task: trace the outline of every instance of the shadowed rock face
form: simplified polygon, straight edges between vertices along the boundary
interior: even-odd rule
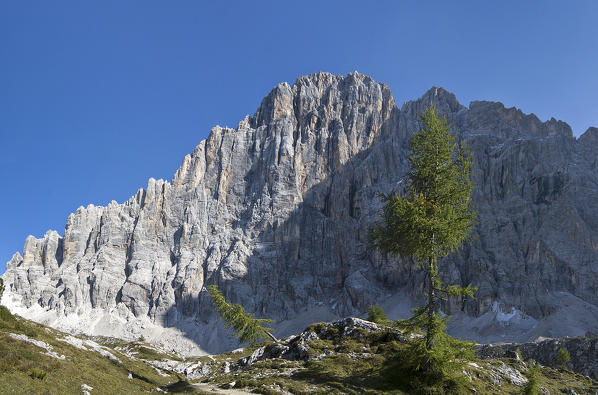
[[[537,339],[540,340],[532,343],[516,344],[507,343],[484,345],[477,349],[477,354],[483,358],[518,358],[517,353],[518,350],[523,360],[527,360],[532,359],[544,365],[558,368],[563,366],[598,380],[598,360],[596,357],[598,350],[598,338],[594,337],[582,337],[559,339]],[[571,360],[565,363],[559,362],[558,355],[561,349],[565,350],[570,354]]]
[[[199,332],[215,318],[203,287],[216,282],[228,297],[258,315],[285,321],[303,311],[324,308],[337,317],[364,312],[371,303],[384,303],[390,294],[401,291],[420,299],[422,274],[413,271],[409,260],[395,260],[366,249],[367,231],[382,209],[376,193],[400,188],[407,169],[407,145],[412,132],[418,129],[417,116],[432,102],[446,116],[474,152],[474,199],[479,215],[474,241],[442,262],[442,275],[448,283],[475,284],[479,289],[476,300],[445,305],[445,311],[476,317],[513,308],[533,320],[544,320],[565,308],[554,295],[565,293],[589,308],[585,323],[573,322],[558,330],[575,335],[598,325],[598,161],[598,130],[592,127],[577,141],[566,123],[552,119],[543,123],[535,116],[492,102],[472,102],[468,108],[460,105],[454,95],[440,88],[431,88],[423,97],[397,108],[388,87],[358,73],[342,77],[322,72],[298,78],[293,87],[284,82],[273,89],[252,117],[247,117],[234,129],[215,127],[185,160],[170,182],[150,179],[147,186],[122,205],[114,202],[105,207],[82,207],[68,217],[63,237],[50,231],[41,239],[27,238],[22,257],[18,252],[7,265],[5,303],[30,312],[37,305],[62,315],[83,317],[97,308],[127,320],[148,320],[160,326],[174,326],[192,316]],[[471,328],[471,338],[484,339],[485,334]],[[185,329],[201,346],[205,339]],[[77,329],[93,333],[92,326]]]

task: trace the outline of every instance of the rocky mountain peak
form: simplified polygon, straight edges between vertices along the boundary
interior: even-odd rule
[[[500,103],[480,101],[463,107],[453,94],[435,86],[417,100],[405,103],[399,111],[389,88],[358,72],[342,77],[323,72],[299,77],[292,86],[281,82],[263,100],[255,114],[240,121],[236,129],[214,127],[209,136],[184,158],[171,182],[152,179],[125,203],[82,207],[68,217],[63,237],[52,231],[39,239],[28,237],[22,256],[16,253],[3,276],[6,289],[2,302],[20,314],[61,328],[88,333],[165,342],[176,348],[200,347],[211,352],[236,346],[223,333],[204,288],[216,283],[229,299],[259,316],[274,318],[280,336],[313,322],[362,313],[372,304],[382,304],[394,319],[409,314],[411,305],[421,300],[421,276],[406,259],[396,259],[367,249],[367,232],[379,215],[381,204],[378,194],[397,188],[408,169],[407,146],[412,133],[418,129],[418,116],[432,101],[474,150],[474,201],[480,217],[473,241],[440,263],[444,282],[479,286],[475,301],[445,303],[443,310],[454,315],[454,332],[479,341],[526,340],[540,336],[579,335],[598,326],[598,276],[594,266],[598,259],[598,216],[592,202],[598,201],[598,174],[595,170],[595,151],[573,140],[569,126],[553,119],[546,122]],[[592,139],[596,132],[590,129],[582,139]]]
[[[460,104],[455,95],[441,87],[432,87],[421,97],[415,102],[416,111],[420,113],[424,111],[421,110],[433,103],[437,108],[439,112],[448,114],[457,112],[466,108]],[[402,111],[407,110],[404,104],[404,108],[401,109]]]
[[[594,146],[598,144],[598,128],[594,127],[590,127],[579,137],[579,141],[585,144],[593,145]]]
[[[267,125],[276,120],[287,117],[291,117],[294,115],[293,111],[293,94],[290,86],[285,81],[276,86],[262,101],[262,102],[254,116],[255,120],[254,127],[257,127]]]
[[[558,136],[566,138],[573,138],[572,128],[565,122],[552,118],[544,123],[534,114],[526,114],[521,110],[514,107],[506,108],[503,103],[486,101],[471,101],[469,108],[470,112],[475,113],[480,122],[482,127],[487,130],[494,130],[505,136],[509,135],[512,137],[545,137]]]
[[[384,111],[389,112],[395,105],[390,90],[386,85],[377,83],[372,78],[356,72],[348,74],[346,77],[334,75],[330,73],[322,72],[299,77],[291,87],[285,81],[275,87],[264,99],[254,116],[252,126],[256,128],[267,125],[282,119],[288,119],[296,122],[299,129],[306,126],[313,130],[329,127],[328,123],[323,125],[321,120],[338,121],[344,124],[348,117],[352,116],[351,111],[365,112],[370,109],[379,110],[381,105],[385,107]]]

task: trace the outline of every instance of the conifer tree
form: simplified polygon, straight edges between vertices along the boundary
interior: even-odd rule
[[[539,365],[534,361],[532,360],[528,362],[529,366],[527,371],[524,374],[528,381],[522,389],[521,393],[525,395],[538,395],[539,389],[539,376],[541,372]]]
[[[566,364],[570,361],[571,358],[569,352],[565,349],[561,347],[558,352],[557,357],[557,361],[561,366],[562,368],[566,368]]]
[[[273,321],[269,319],[257,319],[253,314],[245,312],[244,308],[239,304],[233,304],[227,301],[215,284],[207,287],[215,309],[224,321],[226,326],[232,328],[240,343],[244,343],[253,344],[257,343],[263,339],[270,338],[275,341],[278,341],[272,333],[272,329],[266,326],[271,324]]]
[[[368,312],[368,321],[373,322],[380,325],[388,325],[390,322],[384,310],[381,306],[377,305],[374,305],[369,307]]]
[[[437,298],[472,296],[475,289],[470,286],[463,288],[455,285],[443,286],[438,274],[438,260],[459,248],[468,237],[475,223],[475,212],[470,199],[473,187],[470,177],[472,157],[468,149],[462,145],[450,131],[448,120],[439,117],[433,104],[420,117],[421,126],[410,141],[410,154],[408,158],[411,168],[406,177],[406,193],[394,192],[380,195],[384,204],[381,221],[370,231],[370,245],[390,255],[415,258],[417,267],[426,271],[427,305],[414,310],[415,314],[407,323],[425,329],[425,340],[422,346],[424,370],[434,363],[434,357],[447,358],[443,353],[433,353],[435,346],[445,345],[453,340],[444,333],[446,319],[437,312]]]

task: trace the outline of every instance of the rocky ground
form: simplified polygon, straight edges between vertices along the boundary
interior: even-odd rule
[[[215,356],[202,358],[187,372],[190,379],[216,384],[223,388],[244,388],[263,393],[411,393],[409,381],[401,367],[401,354],[405,352],[411,338],[418,335],[407,335],[400,330],[381,326],[356,318],[348,318],[334,322],[313,324],[300,334],[291,336],[276,343],[271,342],[249,348]],[[469,384],[458,392],[479,393],[519,393],[528,381],[526,377],[530,362],[524,355],[541,355],[543,351],[533,354],[533,344],[520,344],[525,360],[503,351],[504,346],[495,346],[493,355],[487,346],[478,349],[479,358],[467,365],[462,372]],[[540,368],[540,391],[545,394],[567,393],[572,394],[598,393],[598,383],[588,376],[557,366],[556,359],[541,359],[547,364]],[[571,348],[572,354],[578,355],[582,361],[590,361],[595,351],[587,347]],[[579,339],[574,342],[564,339],[559,345],[587,344],[593,342]],[[543,350],[547,344],[542,342],[538,346]],[[569,367],[581,367],[572,362]]]
[[[240,394],[251,393],[273,394],[338,393],[360,394],[365,393],[414,393],[410,377],[403,364],[409,343],[418,334],[407,334],[398,329],[379,325],[357,318],[312,324],[302,332],[276,342],[267,342],[222,354],[185,358],[164,351],[143,341],[127,342],[112,338],[73,336],[12,315],[0,305],[0,393],[7,394],[35,393],[78,394],[167,392]],[[467,383],[458,393],[519,393],[527,382],[526,374],[532,357],[542,363],[539,380],[542,394],[598,394],[596,378],[595,339],[561,339],[516,345],[508,344],[479,347],[479,358],[465,366],[462,373]],[[568,349],[573,358],[565,368],[557,366],[552,353],[562,347]],[[593,375],[593,379],[574,370]]]
[[[594,336],[590,337],[581,337],[571,338],[549,339],[540,338],[534,342],[520,344],[514,343],[491,344],[479,346],[478,353],[482,358],[497,358],[514,357],[517,353],[523,360],[532,359],[547,366],[558,367],[563,366],[573,371],[578,372],[598,380],[598,337]],[[558,362],[558,354],[561,349],[566,350],[571,357],[571,360],[565,363]]]

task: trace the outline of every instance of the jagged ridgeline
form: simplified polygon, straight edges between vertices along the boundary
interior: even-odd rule
[[[577,336],[598,328],[598,129],[592,127],[577,140],[566,123],[552,119],[546,122],[499,103],[476,101],[465,107],[443,88],[432,88],[419,99],[397,107],[389,87],[357,72],[343,77],[322,72],[298,78],[292,86],[282,82],[269,93],[253,116],[246,116],[235,129],[215,127],[185,160],[170,182],[153,180],[125,203],[82,207],[68,217],[63,237],[52,231],[40,239],[28,237],[22,255],[17,253],[7,265],[3,303],[21,315],[64,329],[129,338],[144,337],[186,351],[198,345],[204,350],[216,351],[235,346],[222,334],[205,287],[216,283],[227,298],[259,316],[274,319],[278,336],[302,329],[309,323],[342,316],[364,314],[370,305],[381,304],[393,319],[409,312],[409,302],[422,297],[421,276],[409,262],[397,262],[366,248],[368,230],[379,217],[381,206],[378,193],[400,188],[408,166],[407,158],[409,137],[418,129],[418,116],[432,102],[474,152],[474,200],[479,222],[474,231],[475,240],[444,260],[441,275],[446,283],[478,286],[477,299],[462,303],[453,301],[442,308],[453,316],[451,333],[483,341],[508,340],[521,341],[543,336]]]

